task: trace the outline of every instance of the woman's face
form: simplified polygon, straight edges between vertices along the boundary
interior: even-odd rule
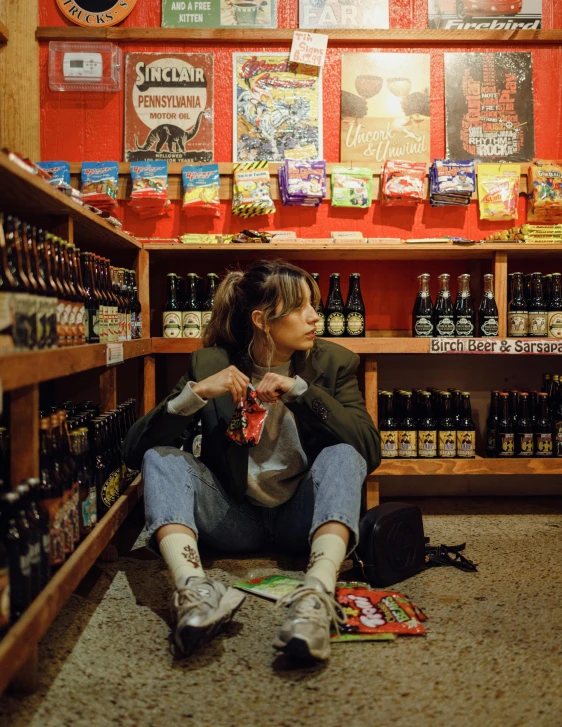
[[[319,317],[311,302],[311,292],[307,283],[303,279],[302,284],[304,298],[302,307],[269,324],[269,332],[278,352],[292,354],[295,350],[306,351],[313,347],[315,339],[315,327]],[[276,310],[280,312],[282,307],[281,302]]]

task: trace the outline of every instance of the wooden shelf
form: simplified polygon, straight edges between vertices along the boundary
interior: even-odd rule
[[[0,152],[0,210],[21,217],[24,221],[34,222],[49,227],[45,217],[69,217],[73,220],[75,242],[82,250],[111,255],[112,250],[127,250],[134,252],[141,248],[141,244],[134,238],[109,224],[98,216],[73,202],[65,195],[35,175],[29,173],[10,160],[5,153]]]
[[[166,28],[158,27],[143,28],[121,27],[99,28],[65,26],[61,27],[39,27],[35,34],[39,41],[60,40],[101,40],[152,43],[156,42],[167,43],[171,42],[216,43],[235,44],[243,46],[267,43],[279,44],[292,42],[295,28],[265,29],[237,28],[205,29]],[[399,47],[430,45],[452,46],[513,44],[524,45],[557,45],[562,43],[562,30],[493,30],[489,31],[416,29],[365,30],[322,30],[329,38],[330,44],[349,45],[358,44]]]
[[[0,377],[4,391],[8,391],[87,370],[106,366],[106,354],[107,344],[88,344],[73,347],[0,355]],[[151,340],[146,338],[138,340],[123,342],[125,360],[150,354],[152,350]]]
[[[9,33],[7,28],[5,24],[1,22],[0,23],[0,44],[3,43],[7,42],[9,38]]]
[[[21,617],[0,642],[0,695],[25,662],[62,608],[135,505],[143,494],[143,486],[139,475],[135,480],[90,533],[67,561],[55,574],[46,586]]]
[[[477,457],[473,459],[444,459],[422,460],[418,459],[406,460],[383,460],[381,464],[373,474],[377,476],[418,476],[455,475],[492,475],[496,476],[505,475],[562,475],[562,459],[519,458],[507,459],[490,459]]]

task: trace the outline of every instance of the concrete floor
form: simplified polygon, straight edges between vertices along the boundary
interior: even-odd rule
[[[48,632],[40,647],[40,681],[38,693],[26,697],[7,694],[0,698],[1,727],[96,727],[106,725],[129,727],[168,727],[175,724],[202,727],[295,727],[299,726],[346,727],[460,727],[476,725],[490,727],[560,727],[562,723],[562,650],[560,634],[562,619],[562,536],[562,498],[472,499],[421,499],[426,531],[434,542],[457,543],[467,540],[467,555],[480,563],[479,574],[466,574],[451,568],[427,570],[400,587],[429,614],[427,637],[403,637],[392,643],[334,644],[332,659],[326,666],[295,667],[273,651],[270,641],[281,618],[273,603],[249,594],[234,622],[206,648],[186,661],[174,661],[168,650],[168,604],[171,591],[165,566],[142,546],[142,535],[118,562],[95,566]],[[298,574],[306,562],[279,556],[227,559],[207,555],[202,558],[208,574],[229,581],[279,571]]]

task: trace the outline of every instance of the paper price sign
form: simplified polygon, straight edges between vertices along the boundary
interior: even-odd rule
[[[562,342],[551,339],[497,338],[438,338],[431,338],[430,353],[435,354],[517,354],[552,355],[562,355]]]
[[[106,354],[106,362],[107,366],[113,365],[124,362],[124,349],[122,343],[112,343],[107,345]]]
[[[303,31],[295,31],[292,44],[290,56],[290,61],[307,65],[313,65],[321,67],[324,65],[328,40],[328,36],[324,34],[301,32]]]

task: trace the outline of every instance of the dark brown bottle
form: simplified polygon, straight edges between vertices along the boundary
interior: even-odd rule
[[[398,422],[394,415],[393,406],[393,396],[391,392],[382,392],[379,398],[379,431],[381,443],[381,457],[384,459],[396,459],[398,456]]]
[[[328,297],[326,303],[326,337],[335,338],[340,338],[345,336],[345,308],[340,287],[340,277],[339,273],[332,273],[330,276],[330,287]]]
[[[508,394],[504,392],[500,392],[500,408],[497,428],[496,447],[496,457],[501,458],[510,458],[515,456],[515,429],[512,416],[510,415],[509,408]]]
[[[28,347],[34,350],[39,348],[38,341],[38,320],[40,313],[40,307],[38,298],[39,288],[32,267],[29,252],[27,235],[29,226],[21,221],[17,219],[15,228],[15,232],[18,246],[21,252],[22,265],[28,284],[27,288],[29,309],[28,314]]]
[[[398,426],[398,458],[413,458],[417,457],[417,424],[413,414],[412,392],[404,392],[402,396],[402,406],[403,414]]]
[[[498,337],[499,333],[499,317],[497,305],[494,297],[493,282],[493,274],[484,274],[484,291],[483,296],[478,313],[479,333],[479,337]]]
[[[500,392],[496,390],[491,392],[491,398],[489,415],[486,421],[486,457],[491,458],[496,458],[496,453],[497,424],[499,417],[499,406]]]
[[[37,313],[37,349],[43,349],[48,348],[50,344],[49,335],[49,325],[48,318],[49,314],[50,300],[47,294],[47,285],[43,275],[42,267],[37,245],[37,232],[36,228],[26,224],[26,233],[28,252],[30,262],[30,266],[37,286],[37,295],[36,299]]]
[[[508,308],[508,313],[507,334],[511,337],[524,337],[528,335],[529,326],[528,305],[524,295],[523,280],[523,273],[513,273],[513,290],[511,299]]]
[[[548,411],[548,394],[541,392],[538,395],[538,407],[537,418],[534,425],[534,453],[536,457],[545,458],[553,456],[553,435],[552,426]]]
[[[63,274],[70,294],[67,299],[65,312],[67,323],[67,345],[78,345],[77,315],[79,304],[79,294],[73,278],[69,251],[67,242],[61,239],[60,244],[60,251]]]
[[[532,273],[531,292],[531,297],[528,303],[528,321],[529,329],[528,333],[529,337],[546,337],[548,333],[547,321],[548,317],[548,309],[543,297],[542,273]]]
[[[4,221],[4,233],[6,244],[8,268],[10,272],[12,296],[10,300],[14,313],[13,341],[16,348],[22,350],[29,348],[31,339],[30,332],[30,298],[28,294],[28,280],[25,274],[21,257],[21,246],[17,244],[16,226],[17,220],[11,216],[7,216]]]
[[[434,328],[433,335],[436,337],[454,337],[455,333],[454,313],[449,286],[450,276],[447,274],[438,275],[439,285],[439,289],[436,300],[433,317]]]
[[[419,286],[419,290],[414,305],[412,313],[412,337],[433,337],[433,304],[431,298],[429,287],[430,276],[427,274],[422,274],[418,276]]]
[[[315,332],[316,336],[320,337],[325,336],[326,326],[325,308],[322,299],[321,294],[320,296],[316,312],[318,316],[318,320],[315,326]],[[315,281],[317,285],[320,291],[319,273],[312,273],[311,276]]]
[[[450,392],[441,391],[441,418],[438,424],[438,458],[452,458],[456,457],[456,422],[452,412],[451,396]]]
[[[8,492],[0,495],[0,536],[8,554],[10,581],[11,619],[12,623],[18,620],[31,602],[31,575],[29,559],[29,528],[26,522],[21,520],[19,496],[16,492]]]
[[[77,293],[76,320],[76,326],[77,344],[81,345],[86,342],[85,337],[84,319],[85,313],[85,303],[87,296],[85,289],[83,285],[80,261],[80,250],[71,245],[69,248],[71,264],[71,273]]]
[[[360,273],[352,273],[349,278],[349,288],[348,297],[345,306],[346,330],[346,336],[351,337],[365,337],[365,308],[360,287]]]
[[[47,240],[45,232],[39,228],[36,234],[37,247],[42,276],[44,280],[46,288],[46,295],[48,299],[46,318],[46,323],[47,331],[45,335],[47,343],[47,348],[54,348],[57,344],[57,308],[59,291],[52,272],[50,245]]]
[[[534,442],[533,427],[530,416],[529,409],[529,399],[527,391],[519,393],[519,407],[515,438],[515,453],[517,457],[533,457],[534,451]]]
[[[457,429],[457,458],[475,458],[476,454],[475,449],[475,424],[472,418],[470,395],[468,392],[461,392],[459,417],[456,425]]]
[[[19,504],[20,508],[19,517],[27,523],[28,533],[28,554],[30,573],[30,600],[32,600],[40,593],[42,586],[42,576],[41,572],[42,562],[42,532],[39,514],[31,501],[31,494],[29,486],[26,482],[22,482],[17,486],[16,491],[19,496]]]
[[[418,457],[423,459],[432,458],[436,458],[438,453],[437,448],[437,423],[433,415],[431,393],[427,391],[420,392],[419,411],[417,425],[418,431],[417,435],[418,439]]]
[[[458,287],[457,296],[455,304],[455,331],[457,337],[474,337],[476,330],[476,314],[470,291],[470,275],[464,274],[458,277]]]
[[[99,317],[100,301],[95,284],[93,262],[90,253],[82,253],[82,267],[84,287],[86,292],[84,325],[85,329],[86,343],[100,343],[100,338]]]
[[[40,590],[43,589],[50,579],[50,530],[49,513],[42,503],[41,482],[39,478],[31,478],[25,481],[30,489],[30,498],[31,506],[34,511],[40,532],[41,540],[41,569]]]
[[[548,304],[547,327],[548,333],[548,337],[555,338],[562,338],[562,285],[560,272],[551,274],[551,293]]]
[[[193,273],[189,273],[187,277],[188,281],[187,284],[186,299],[182,307],[182,337],[187,338],[199,338],[201,335],[202,315],[201,306],[198,296],[197,276]]]
[[[15,346],[15,321],[13,300],[14,288],[15,283],[9,265],[7,248],[4,230],[4,217],[0,211],[0,347],[8,351],[12,350]]]
[[[65,559],[63,524],[64,517],[63,498],[63,487],[62,478],[53,463],[53,455],[50,417],[41,417],[40,422],[40,465],[41,501],[49,516],[50,554],[50,566],[55,567],[63,563]]]

